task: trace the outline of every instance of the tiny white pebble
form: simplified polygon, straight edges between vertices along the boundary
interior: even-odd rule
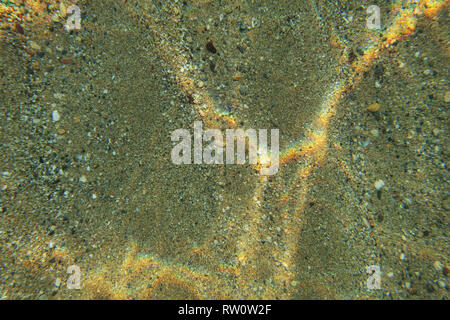
[[[377,180],[374,184],[376,189],[378,190],[382,190],[380,189],[384,187],[382,186],[385,186],[385,182],[382,180]]]
[[[400,254],[400,259],[403,260],[405,259],[405,254],[403,253]]]
[[[87,182],[87,179],[85,175],[82,175],[79,180],[80,182],[85,183]]]
[[[94,199],[94,201],[97,197],[97,195],[96,194],[92,194],[92,199]]]
[[[53,110],[52,115],[52,119],[54,122],[59,121],[61,117],[60,116],[59,112],[57,110]]]

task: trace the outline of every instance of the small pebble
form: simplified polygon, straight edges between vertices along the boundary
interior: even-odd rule
[[[60,115],[58,111],[57,110],[53,110],[52,115],[52,120],[55,122],[60,120]]]
[[[385,182],[382,180],[377,180],[374,184],[376,189],[379,190],[380,190],[384,187],[382,186],[385,186]]]
[[[371,112],[375,112],[379,111],[380,107],[381,106],[377,103],[374,103],[370,105],[367,108],[367,110]]]
[[[210,52],[214,54],[217,53],[217,50],[214,45],[212,40],[211,39],[208,43],[207,41],[206,48],[209,52]]]

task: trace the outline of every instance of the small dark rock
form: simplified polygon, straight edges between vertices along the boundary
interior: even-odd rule
[[[210,52],[214,54],[217,53],[217,50],[214,45],[212,40],[210,40],[206,45],[206,49]]]

